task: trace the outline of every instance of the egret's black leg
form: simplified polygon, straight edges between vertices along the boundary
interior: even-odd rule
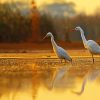
[[[72,57],[70,61],[72,64]]]
[[[65,61],[66,64],[66,59],[64,59]]]
[[[72,60],[71,58],[71,62],[72,64]]]
[[[94,58],[92,53],[93,64],[94,64]]]

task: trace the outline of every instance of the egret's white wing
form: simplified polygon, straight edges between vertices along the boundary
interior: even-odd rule
[[[95,41],[91,40],[88,40],[87,43],[87,48],[92,52],[96,54],[98,54],[99,53],[100,55],[100,47]]]
[[[62,47],[58,46],[58,53],[61,58],[65,58],[65,59],[70,61],[71,59],[71,57],[69,55]]]

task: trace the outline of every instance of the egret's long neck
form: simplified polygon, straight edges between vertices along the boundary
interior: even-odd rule
[[[57,45],[55,41],[54,42],[54,38],[55,37],[51,36],[51,42],[54,50],[58,49],[57,48]]]
[[[86,48],[86,43],[87,41],[85,37],[84,32],[81,28],[80,31],[83,43]]]

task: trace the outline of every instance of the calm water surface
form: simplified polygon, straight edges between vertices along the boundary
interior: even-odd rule
[[[20,54],[16,56],[16,54],[1,54],[0,57],[0,100],[100,100],[100,58],[98,57],[95,58],[95,62],[93,65],[92,60],[89,56],[80,57],[82,56],[74,56],[73,59],[73,63],[60,63],[59,60],[54,57],[53,58],[48,55],[47,54],[45,58],[38,54],[38,57],[35,56],[30,54],[34,58],[30,57],[30,59],[28,54]]]

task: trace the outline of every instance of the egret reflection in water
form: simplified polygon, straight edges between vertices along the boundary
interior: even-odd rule
[[[100,78],[100,70],[98,69],[90,71],[89,71],[85,77],[84,76],[83,82],[81,88],[82,89],[78,92],[74,91],[71,92],[76,94],[79,95],[80,95],[84,92],[85,88],[87,82],[92,82],[98,78]]]
[[[55,88],[54,87],[56,83],[56,82],[60,80],[64,77],[65,73],[67,73],[67,67],[65,66],[61,68],[57,70],[56,70],[52,78],[51,88]]]
[[[66,64],[65,66],[62,66],[54,72],[52,76],[51,83],[49,85],[51,90],[52,89],[63,89],[72,88],[73,87],[75,82],[74,79],[76,77],[71,76],[69,72],[68,73],[69,68]]]

